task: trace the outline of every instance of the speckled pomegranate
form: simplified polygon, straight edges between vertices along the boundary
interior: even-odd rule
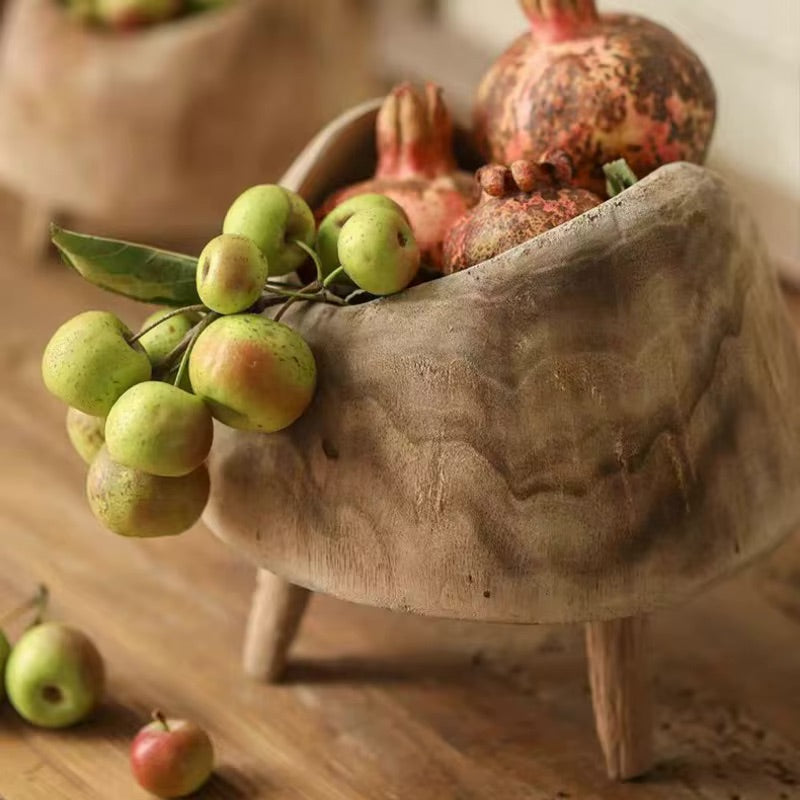
[[[703,162],[715,122],[715,92],[704,65],[676,36],[662,26],[636,16],[620,14],[599,15],[594,0],[520,0],[530,23],[530,32],[520,36],[487,72],[478,90],[473,120],[477,142],[487,160],[507,164],[520,158],[539,160],[551,147],[564,150],[574,159],[576,183],[599,193],[603,191],[602,164],[623,156],[640,178],[667,162],[682,160]]]
[[[386,98],[377,116],[376,129],[378,164],[373,178],[338,191],[328,198],[317,212],[317,216],[323,216],[340,203],[354,195],[375,192],[389,196],[405,210],[425,261],[437,270],[441,268],[443,239],[453,222],[478,200],[472,175],[457,169],[452,148],[453,129],[450,115],[442,99],[440,87],[430,83],[426,85],[423,97],[408,83],[395,87]]]
[[[448,274],[467,268],[497,255],[573,218],[603,202],[601,197],[587,190],[572,185],[573,171],[570,157],[562,152],[556,152],[545,161],[517,160],[508,167],[491,164],[478,170],[475,176],[482,191],[480,202],[453,225],[444,243],[444,273]]]

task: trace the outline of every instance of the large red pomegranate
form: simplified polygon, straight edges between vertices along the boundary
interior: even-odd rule
[[[482,191],[480,202],[452,226],[444,242],[444,272],[448,274],[461,270],[488,259],[565,222],[600,204],[603,199],[592,192],[572,185],[572,165],[569,156],[562,152],[556,152],[544,161],[517,160],[508,167],[495,164],[483,167],[475,174]]]
[[[428,83],[423,97],[407,82],[394,88],[383,103],[376,120],[377,168],[373,178],[338,191],[326,199],[316,215],[324,215],[337,205],[354,195],[375,192],[389,196],[405,210],[423,257],[431,267],[440,268],[442,257],[442,243],[448,229],[478,199],[472,175],[457,169],[452,147],[453,130],[451,117],[444,103],[438,86]]]
[[[574,159],[576,183],[599,193],[603,190],[602,164],[624,157],[640,178],[667,162],[682,160],[703,162],[715,122],[715,93],[710,79],[699,58],[670,31],[644,18],[625,14],[599,14],[594,0],[519,0],[530,22],[530,31],[519,37],[489,70],[479,86],[474,114],[476,141],[487,159],[506,164],[521,158],[538,160],[553,147],[565,150]]]

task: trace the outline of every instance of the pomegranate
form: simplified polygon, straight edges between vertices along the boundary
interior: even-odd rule
[[[482,191],[480,202],[452,226],[444,244],[444,273],[448,274],[464,269],[501,253],[573,218],[603,202],[601,197],[587,190],[572,185],[573,171],[569,155],[559,151],[545,161],[516,160],[508,167],[495,164],[480,168],[476,174],[476,179]]]
[[[551,147],[564,150],[574,159],[576,184],[599,193],[603,191],[602,164],[624,157],[640,179],[664,163],[681,160],[703,163],[715,121],[715,93],[710,79],[700,60],[669,30],[644,18],[625,14],[598,14],[594,0],[520,0],[530,23],[530,32],[520,36],[489,70],[479,86],[473,120],[478,144],[487,159],[506,164],[518,159],[540,159]]]
[[[383,103],[376,120],[377,168],[373,178],[337,191],[324,202],[317,214],[323,216],[343,201],[355,195],[371,192],[387,195],[406,211],[424,260],[438,270],[442,262],[442,242],[451,224],[478,200],[472,175],[457,169],[452,149],[453,130],[451,117],[442,99],[440,87],[430,83],[426,84],[424,96],[420,96],[410,84],[404,83],[394,88]]]

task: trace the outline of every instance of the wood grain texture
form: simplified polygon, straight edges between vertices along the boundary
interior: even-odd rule
[[[319,365],[319,389],[304,418],[280,435],[244,434],[219,428],[211,459],[212,497],[206,516],[212,529],[258,564],[295,583],[360,602],[434,615],[525,622],[564,622],[632,616],[679,602],[777,544],[800,521],[800,450],[793,439],[800,423],[800,359],[761,240],[748,215],[715,173],[676,163],[659,170],[614,200],[487,263],[374,303],[346,309],[296,307],[284,318],[308,339]],[[348,152],[367,151],[369,106],[301,157],[287,181],[315,201],[343,177]]]
[[[586,624],[586,641],[590,683],[597,732],[605,757],[609,777],[615,780],[626,780],[640,776],[650,770],[653,764],[652,735],[653,721],[650,692],[648,621],[647,617],[632,617],[616,620],[590,622]]]
[[[55,325],[87,308],[108,308],[135,328],[151,311],[88,286],[56,261],[38,269],[8,247],[20,219],[18,209],[0,194],[0,368],[0,613],[13,606],[43,580],[52,588],[52,615],[89,632],[108,662],[109,695],[94,719],[72,730],[57,732],[28,727],[5,702],[0,709],[0,795],[8,800],[147,800],[130,776],[127,762],[129,742],[154,706],[195,719],[209,729],[219,757],[215,778],[196,800],[660,800],[794,800],[800,796],[800,538],[795,535],[766,560],[679,608],[657,615],[652,622],[656,746],[661,764],[645,780],[619,785],[607,780],[593,730],[582,635],[577,626],[488,625],[398,614],[318,596],[308,608],[283,685],[258,684],[242,678],[239,655],[254,569],[201,526],[183,536],[157,541],[133,541],[110,535],[93,518],[84,498],[85,468],[64,434],[64,407],[44,390],[38,368],[42,350]],[[800,296],[787,296],[800,327]]]
[[[253,678],[273,682],[282,677],[286,667],[287,652],[296,634],[310,595],[308,590],[290,583],[266,570],[259,570],[246,631],[243,658],[243,667],[246,674]]]

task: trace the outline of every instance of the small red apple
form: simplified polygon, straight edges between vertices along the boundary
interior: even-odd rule
[[[183,720],[166,719],[160,711],[154,711],[152,722],[141,729],[133,740],[130,756],[131,769],[138,783],[146,790],[161,798],[180,798],[195,792],[206,782],[212,773],[214,762],[213,746],[207,733],[194,723]]]

